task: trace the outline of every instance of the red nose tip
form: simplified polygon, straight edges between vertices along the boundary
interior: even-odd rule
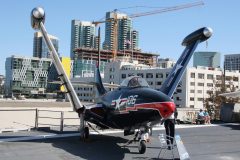
[[[167,118],[174,113],[175,109],[175,105],[174,102],[165,102],[161,104],[162,106],[160,109],[160,111],[162,118]]]

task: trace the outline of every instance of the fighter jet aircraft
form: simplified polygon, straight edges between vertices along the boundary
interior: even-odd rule
[[[189,35],[183,40],[182,45],[187,46],[159,91],[149,88],[148,84],[143,78],[136,76],[128,77],[121,83],[120,87],[112,91],[107,92],[102,82],[99,69],[99,65],[96,66],[95,79],[96,88],[99,94],[98,102],[94,106],[87,107],[82,104],[78,98],[72,84],[66,74],[54,47],[49,38],[44,25],[45,17],[45,13],[43,9],[39,7],[32,9],[31,16],[31,24],[33,28],[41,31],[51,53],[53,61],[63,85],[64,85],[69,99],[74,109],[79,115],[81,124],[80,127],[82,130],[82,136],[87,139],[89,135],[89,130],[85,122],[90,122],[104,129],[111,129],[111,128],[124,130],[124,135],[134,134],[136,129],[138,131],[134,138],[139,142],[139,153],[145,153],[146,149],[146,143],[149,138],[149,133],[152,126],[161,122],[161,120],[168,118],[175,110],[175,105],[172,99],[172,96],[181,78],[192,55],[198,44],[208,39],[212,34],[212,29],[205,27],[197,30]]]

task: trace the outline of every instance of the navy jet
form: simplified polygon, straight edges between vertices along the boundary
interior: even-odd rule
[[[78,98],[72,84],[66,74],[54,47],[48,36],[47,32],[44,25],[45,17],[45,13],[43,9],[39,7],[32,9],[31,16],[31,24],[33,28],[41,31],[51,53],[52,58],[62,83],[65,87],[68,97],[75,111],[79,114],[81,131],[83,138],[88,138],[89,134],[89,129],[86,125],[86,122],[90,122],[104,129],[120,129],[124,130],[124,135],[130,135],[135,133],[135,130],[139,130],[136,133],[135,138],[139,143],[139,153],[143,154],[146,150],[146,143],[149,139],[149,134],[151,130],[151,127],[159,123],[163,120],[166,119],[174,113],[176,107],[172,99],[173,94],[181,78],[192,55],[198,44],[208,39],[212,34],[212,29],[207,27],[199,29],[189,35],[183,40],[182,45],[186,46],[185,49],[162,86],[159,91],[149,88],[148,84],[143,78],[136,76],[132,76],[127,78],[121,83],[120,87],[112,91],[107,92],[102,82],[99,69],[99,65],[96,66],[95,77],[95,84],[99,94],[98,101],[95,105],[89,107],[82,104]]]

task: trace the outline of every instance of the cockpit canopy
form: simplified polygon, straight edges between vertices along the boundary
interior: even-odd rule
[[[123,80],[120,86],[123,87],[149,87],[148,82],[147,84],[146,80],[141,77],[137,76],[130,76],[132,77],[127,77],[127,78]]]

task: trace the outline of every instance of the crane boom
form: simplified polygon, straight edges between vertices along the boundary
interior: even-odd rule
[[[138,13],[129,15],[130,18],[133,18],[145,16],[156,14],[167,12],[178,10],[185,9],[185,8],[189,8],[197,6],[203,5],[205,4],[201,1],[198,2],[190,3],[182,5],[177,6],[169,7],[163,9],[157,10],[146,12]]]
[[[132,14],[127,17],[131,18],[135,18],[144,16],[148,16],[150,15],[163,13],[172,11],[184,9],[193,7],[197,6],[204,5],[203,1],[197,1],[199,2],[190,3],[169,7],[163,9],[155,10],[147,12],[144,12]],[[91,23],[96,25],[95,26],[99,25],[101,23],[109,22],[113,21],[114,22],[113,27],[113,32],[112,43],[113,41],[112,49],[113,59],[115,60],[117,55],[118,45],[118,41],[117,43],[118,37],[118,22],[117,13],[118,12],[114,11],[114,16],[115,17],[111,18],[101,21],[94,21]]]

